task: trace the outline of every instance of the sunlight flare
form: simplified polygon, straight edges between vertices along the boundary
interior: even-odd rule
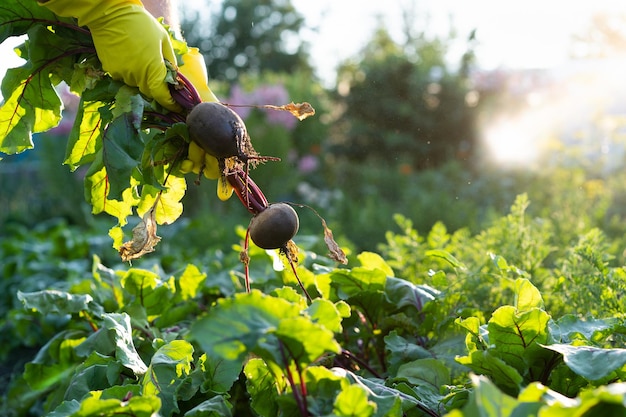
[[[539,154],[537,144],[537,131],[536,133],[527,119],[523,118],[509,119],[500,121],[486,129],[484,133],[484,141],[490,156],[496,163],[507,165],[525,165],[536,161]]]

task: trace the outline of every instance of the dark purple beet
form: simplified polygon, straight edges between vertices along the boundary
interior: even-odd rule
[[[209,154],[219,159],[238,156],[240,160],[246,161],[248,157],[246,150],[249,145],[249,137],[244,123],[237,113],[228,107],[216,102],[202,102],[194,107],[187,117],[186,122],[188,126],[190,138]]]
[[[274,203],[253,217],[250,224],[250,237],[255,244],[261,248],[266,249],[278,249],[286,247],[287,242],[294,237],[299,228],[299,219],[295,210],[289,205],[285,203]]]

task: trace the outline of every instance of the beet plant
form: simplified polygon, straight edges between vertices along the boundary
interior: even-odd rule
[[[2,84],[3,94],[7,98],[0,108],[0,152],[11,154],[22,152],[33,147],[32,135],[54,127],[60,121],[62,105],[54,86],[63,80],[73,92],[81,97],[74,125],[68,138],[65,162],[72,171],[86,165],[85,186],[86,196],[94,214],[105,212],[116,218],[118,222],[109,233],[123,260],[130,261],[153,251],[160,240],[156,226],[175,222],[183,212],[182,200],[187,186],[185,174],[191,172],[218,180],[218,196],[225,201],[233,194],[233,177],[243,176],[245,184],[236,183],[246,209],[258,212],[261,207],[254,208],[247,189],[254,183],[249,176],[249,162],[274,160],[278,158],[258,156],[253,148],[245,124],[233,110],[221,103],[203,102],[192,83],[171,64],[168,79],[173,99],[183,108],[180,112],[169,111],[141,94],[138,90],[113,79],[102,70],[89,31],[77,25],[75,20],[56,16],[44,7],[24,0],[12,0],[5,3],[0,10],[1,42],[10,36],[27,35],[29,40],[20,47],[20,53],[28,62],[21,67],[9,70]],[[284,106],[267,106],[280,111],[288,111],[301,119],[315,112],[306,103],[298,105],[292,103]],[[136,214],[138,218],[130,240],[124,241],[124,230],[129,218]],[[182,56],[189,50],[183,41],[173,39],[177,56]],[[263,194],[255,185],[256,197]]]

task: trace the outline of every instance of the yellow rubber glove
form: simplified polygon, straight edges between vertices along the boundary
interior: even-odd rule
[[[180,111],[181,107],[172,98],[165,80],[167,72],[164,59],[176,66],[176,58],[167,32],[155,18],[147,12],[139,0],[50,0],[39,2],[56,14],[65,17],[77,17],[79,25],[86,26],[90,29],[96,50],[103,67],[114,79],[121,79],[128,85],[136,87],[145,95],[153,98],[164,107],[172,111]]]
[[[96,50],[103,67],[113,78],[122,80],[128,85],[138,87],[143,94],[154,99],[167,109],[178,112],[182,110],[171,96],[165,79],[167,74],[164,59],[168,60],[172,65],[176,65],[176,58],[168,33],[163,27],[143,6],[140,0],[39,0],[42,4],[59,16],[76,17],[80,26],[86,26],[90,29]],[[221,199],[228,199],[232,193],[232,188],[221,176],[216,159],[206,153],[198,146],[190,145],[188,161],[183,161],[181,172],[192,171],[198,174],[202,168],[204,176],[210,179],[223,179],[218,184],[218,194]],[[219,101],[208,86],[206,68],[203,57],[196,48],[190,48],[182,58],[183,64],[178,70],[191,81],[203,101]]]
[[[202,100],[208,102],[217,102],[218,100],[207,84],[208,76],[204,59],[198,48],[190,47],[187,53],[182,56],[183,64],[179,67],[179,71],[192,83],[198,92]]]

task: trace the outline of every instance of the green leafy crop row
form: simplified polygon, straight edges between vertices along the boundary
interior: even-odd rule
[[[419,236],[406,219],[397,218],[403,233],[389,233],[383,256],[367,251],[351,257],[351,268],[336,268],[322,256],[305,251],[297,272],[314,301],[310,303],[300,294],[292,271],[266,267],[276,255],[251,248],[252,292],[244,293],[236,262],[203,267],[181,263],[176,271],[167,274],[160,268],[108,268],[96,257],[90,273],[80,268],[66,280],[37,290],[20,282],[21,321],[47,325],[37,351],[22,369],[16,369],[2,404],[7,415],[91,416],[141,415],[183,416],[273,415],[326,416],[493,416],[508,415],[541,416],[594,415],[604,409],[612,416],[624,413],[625,328],[622,309],[623,268],[610,265],[600,231],[590,231],[571,248],[551,247],[550,221],[530,220],[525,213],[528,201],[520,195],[508,215],[497,220],[476,236],[462,230],[449,235],[439,224],[425,237]],[[223,275],[225,265],[231,265],[230,274]],[[16,331],[7,320],[5,331]],[[238,247],[225,258],[237,256]]]

